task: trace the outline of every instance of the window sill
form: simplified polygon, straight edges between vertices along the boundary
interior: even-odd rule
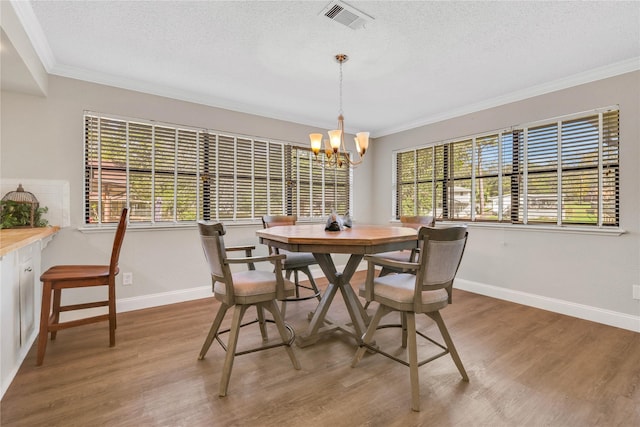
[[[486,223],[470,222],[465,224],[471,228],[494,228],[506,230],[542,232],[558,233],[579,234],[606,235],[611,236],[619,236],[626,233],[626,230],[616,227],[594,227],[586,226],[582,227],[578,226],[564,226],[542,225],[507,224],[493,223]],[[446,224],[455,224],[455,222],[443,222]]]
[[[165,223],[131,223],[127,225],[127,232],[169,231],[186,230],[193,230],[197,229],[197,222],[181,223],[175,223],[167,222]],[[117,228],[117,223],[110,223],[108,224],[84,225],[77,228],[78,231],[89,234],[94,233],[112,232]],[[222,221],[227,228],[242,227],[256,227],[263,228],[262,221],[251,220],[245,221]],[[325,220],[319,220],[300,220],[296,222],[300,223],[324,223]]]
[[[582,227],[578,226],[564,226],[542,225],[506,224],[502,223],[451,221],[437,221],[436,226],[441,225],[450,226],[464,224],[470,228],[487,229],[496,229],[518,231],[544,232],[555,233],[582,234],[617,236],[628,233],[626,230],[616,227],[592,227],[586,226]],[[396,220],[389,221],[394,225],[401,225],[400,221]]]

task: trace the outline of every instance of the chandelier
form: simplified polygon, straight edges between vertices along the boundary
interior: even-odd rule
[[[344,135],[344,120],[342,106],[342,88],[343,76],[342,67],[344,62],[348,61],[349,57],[345,54],[338,54],[334,56],[340,67],[339,104],[338,129],[328,131],[329,139],[324,139],[324,143],[325,165],[341,167],[343,163],[343,158],[346,159],[350,166],[355,166],[361,164],[369,144],[369,132],[358,132],[354,138],[355,145],[359,156],[359,160],[353,160],[345,148]],[[319,133],[311,133],[310,136],[311,149],[317,159],[323,145],[323,134]]]

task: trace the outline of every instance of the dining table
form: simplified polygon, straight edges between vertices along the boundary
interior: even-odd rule
[[[340,330],[355,338],[359,345],[368,322],[368,315],[350,283],[352,277],[356,271],[365,254],[370,254],[407,249],[417,248],[417,232],[415,228],[392,226],[355,224],[351,227],[338,231],[327,231],[324,224],[312,223],[286,226],[276,226],[256,231],[260,243],[293,252],[309,252],[313,254],[329,283],[311,317],[308,329],[296,337],[297,346],[303,347],[316,343],[321,335],[334,331]],[[339,289],[347,309],[351,322],[346,324],[336,322],[327,318],[327,313]],[[336,254],[349,254],[348,260],[342,271],[338,271],[332,255]]]

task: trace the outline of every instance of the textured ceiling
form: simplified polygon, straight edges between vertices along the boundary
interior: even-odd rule
[[[347,2],[375,19],[364,28],[354,31],[319,14],[329,1],[281,1],[277,2],[221,1],[34,1],[13,3],[48,72],[325,128],[334,128],[338,110],[339,67],[333,58],[336,53],[347,53],[351,58],[344,66],[343,107],[347,131],[368,130],[378,136],[540,93],[640,68],[640,2],[406,2],[396,1],[376,2],[354,1]]]

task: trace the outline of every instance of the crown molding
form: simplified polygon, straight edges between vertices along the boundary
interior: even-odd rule
[[[11,0],[9,1],[25,31],[46,71],[50,73],[54,66],[56,61],[50,46],[40,24],[33,11],[30,2],[24,1]]]
[[[9,0],[13,7],[47,72],[51,74],[120,88],[238,112],[319,128],[326,128],[326,122],[307,117],[282,111],[278,111],[225,99],[173,88],[147,82],[74,67],[57,64],[49,44],[29,2],[23,1]],[[640,70],[640,57],[634,57],[629,59],[594,69],[494,98],[388,128],[372,129],[371,137],[376,138],[413,129],[468,114],[591,82],[635,71]]]
[[[457,109],[450,110],[443,113],[407,123],[394,127],[377,130],[372,137],[380,137],[413,129],[435,123],[484,110],[519,101],[587,83],[631,72],[640,70],[640,56],[580,73],[550,82],[535,86]]]
[[[50,74],[92,83],[99,84],[182,101],[258,116],[318,128],[327,128],[326,121],[315,120],[301,115],[292,114],[291,112],[277,111],[239,102],[225,98],[217,97],[196,92],[188,91],[148,82],[100,72],[62,65],[56,65],[51,69]],[[350,133],[346,128],[345,132]]]

